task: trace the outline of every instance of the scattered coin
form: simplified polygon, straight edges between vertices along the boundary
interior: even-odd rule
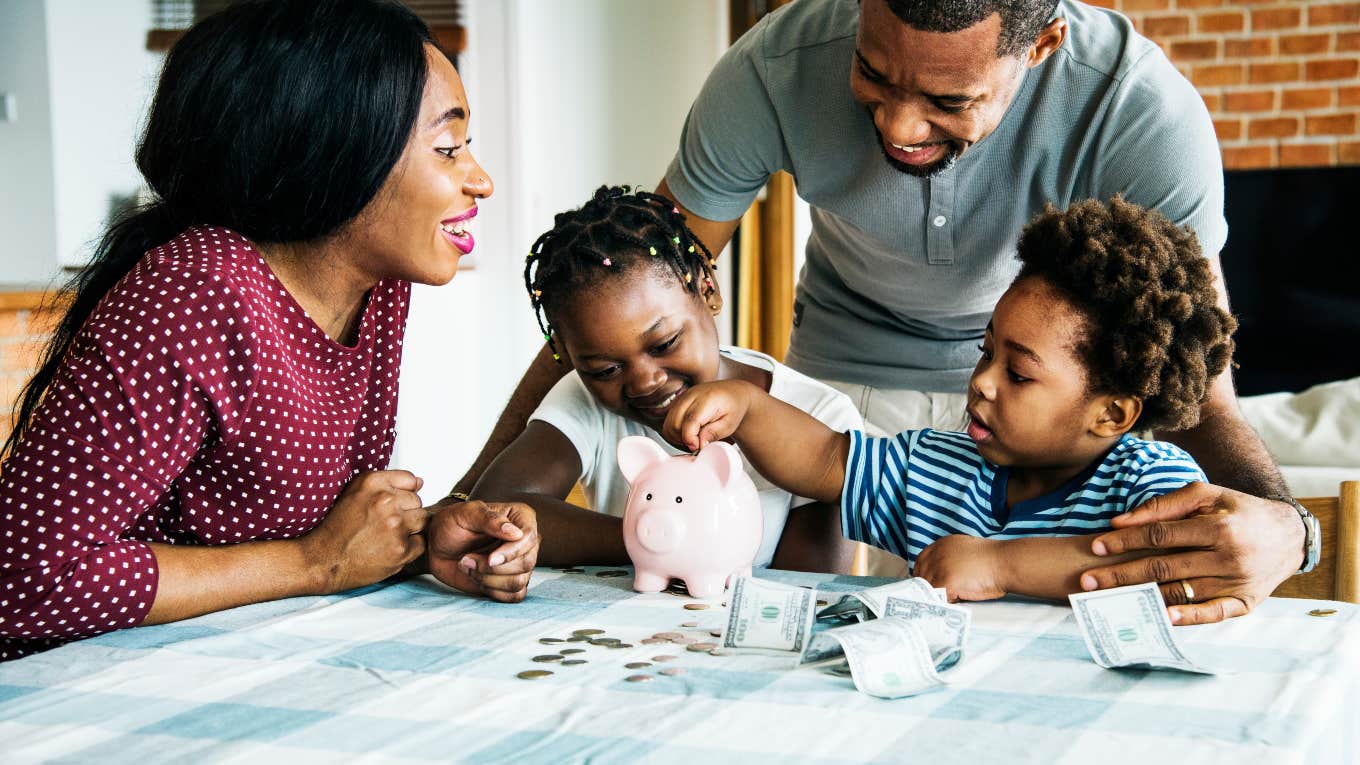
[[[705,603],[688,603],[684,605],[684,609],[693,611],[706,610],[711,607]]]
[[[709,630],[709,634],[714,637],[722,637],[722,630]]]
[[[657,662],[667,662],[675,660],[677,657],[673,655],[663,655],[665,654],[652,657],[652,661]]]
[[[605,570],[596,572],[596,576],[602,578],[611,578],[627,576],[629,572],[625,570],[612,569],[614,570]]]
[[[643,682],[648,682],[653,680],[652,675],[638,674],[634,674],[624,679],[628,682],[636,683]]]
[[[553,672],[545,670],[527,670],[518,673],[516,676],[521,679],[531,680],[538,679],[552,675]]]
[[[698,642],[695,638],[683,636],[677,638],[673,638],[670,642],[674,644],[683,645],[689,645]]]
[[[538,642],[546,645],[559,644],[565,642],[562,638],[554,638],[548,637],[546,638],[540,638]]]
[[[635,646],[631,643],[619,643],[609,646],[613,648],[629,649]]]
[[[731,651],[723,648],[715,648],[707,652],[713,656],[727,656],[731,655]]]
[[[589,640],[589,643],[593,645],[607,646],[611,646],[619,644],[621,640],[617,638],[607,638],[593,638]]]
[[[693,621],[688,621],[681,624],[680,626],[684,628],[696,628],[699,626],[699,622]]]
[[[830,604],[828,601],[820,599],[816,601],[816,607],[820,608],[824,607]]]
[[[585,649],[577,648],[567,648],[559,650],[559,653],[563,655],[570,655],[574,654],[583,653]]]
[[[1309,615],[1320,617],[1333,615],[1337,613],[1337,609],[1327,608],[1321,608],[1308,611]]]
[[[567,639],[566,642],[573,643],[590,642],[591,638],[588,636],[578,635]]]
[[[580,665],[588,663],[586,659],[568,659],[561,662],[562,666],[573,666]]]
[[[560,654],[549,654],[545,655],[540,655],[532,657],[532,661],[539,663],[544,663],[557,662],[563,660],[564,657]]]
[[[652,666],[651,662],[641,661],[631,662],[625,664],[625,668],[632,669],[643,669]]]
[[[649,645],[670,642],[664,639],[655,637],[650,638],[645,638],[640,641],[642,645]]]
[[[675,632],[661,632],[663,633],[658,633],[653,636],[654,638],[667,641],[675,640],[684,637],[683,633]]]
[[[686,650],[693,652],[703,652],[713,650],[717,648],[717,644],[710,642],[696,642],[691,644],[687,645]]]
[[[572,632],[573,636],[585,636],[587,637],[604,634],[604,629],[589,628],[587,629],[579,629]]]
[[[668,676],[676,676],[685,674],[686,672],[685,668],[681,667],[668,667],[660,670],[660,674]]]

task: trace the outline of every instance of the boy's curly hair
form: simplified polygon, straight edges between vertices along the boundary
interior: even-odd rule
[[[1177,430],[1192,427],[1199,422],[1201,404],[1207,399],[1213,379],[1231,362],[1236,319],[1218,306],[1213,276],[1193,231],[1175,225],[1157,211],[1145,209],[1116,196],[1107,204],[1092,199],[1074,204],[1064,212],[1049,205],[1023,230],[1016,254],[1023,266],[1017,279],[1035,275],[1051,285],[1084,315],[1089,326],[1075,349],[1087,368],[1089,391],[1135,395],[1143,400],[1140,428]]]

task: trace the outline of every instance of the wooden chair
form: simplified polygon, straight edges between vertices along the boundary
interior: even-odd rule
[[[1317,517],[1321,526],[1322,550],[1318,566],[1311,573],[1290,577],[1274,591],[1273,596],[1333,600],[1360,604],[1360,481],[1347,481],[1340,484],[1339,497],[1302,498],[1298,501]]]

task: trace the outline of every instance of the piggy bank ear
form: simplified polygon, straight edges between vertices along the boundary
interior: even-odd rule
[[[631,485],[639,474],[648,467],[658,462],[666,460],[668,456],[660,446],[649,438],[642,436],[628,436],[620,441],[617,450],[617,454],[620,470]]]
[[[721,485],[727,485],[735,475],[741,474],[743,470],[742,458],[737,448],[725,442],[715,441],[704,447],[695,459],[695,464],[714,473],[717,477]]]

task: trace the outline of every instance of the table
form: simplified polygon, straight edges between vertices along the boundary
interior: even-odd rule
[[[947,688],[912,698],[885,700],[859,694],[849,680],[815,670],[790,670],[782,657],[693,653],[675,645],[643,645],[638,640],[691,621],[716,629],[725,617],[719,600],[706,610],[685,610],[686,596],[632,593],[630,576],[611,578],[538,569],[527,601],[510,606],[457,594],[426,577],[379,585],[336,596],[300,598],[240,608],[174,624],[114,632],[0,666],[0,762],[282,762],[653,763],[776,762],[1056,763],[1265,762],[1360,762],[1360,607],[1272,598],[1247,617],[1216,625],[1176,629],[1186,651],[1235,672],[1218,676],[1100,669],[1089,659],[1069,607],[1015,600],[975,604],[967,655]],[[769,571],[757,575],[832,592],[850,592],[885,580]],[[593,627],[633,644],[632,648],[538,642]],[[672,678],[622,665],[669,653],[687,673]],[[580,666],[533,663],[531,657],[574,646],[586,649]],[[516,678],[522,670],[547,668],[556,674],[536,681]],[[1327,618],[1307,614],[1322,605],[1338,611]],[[649,683],[624,680],[638,672],[656,676]]]

